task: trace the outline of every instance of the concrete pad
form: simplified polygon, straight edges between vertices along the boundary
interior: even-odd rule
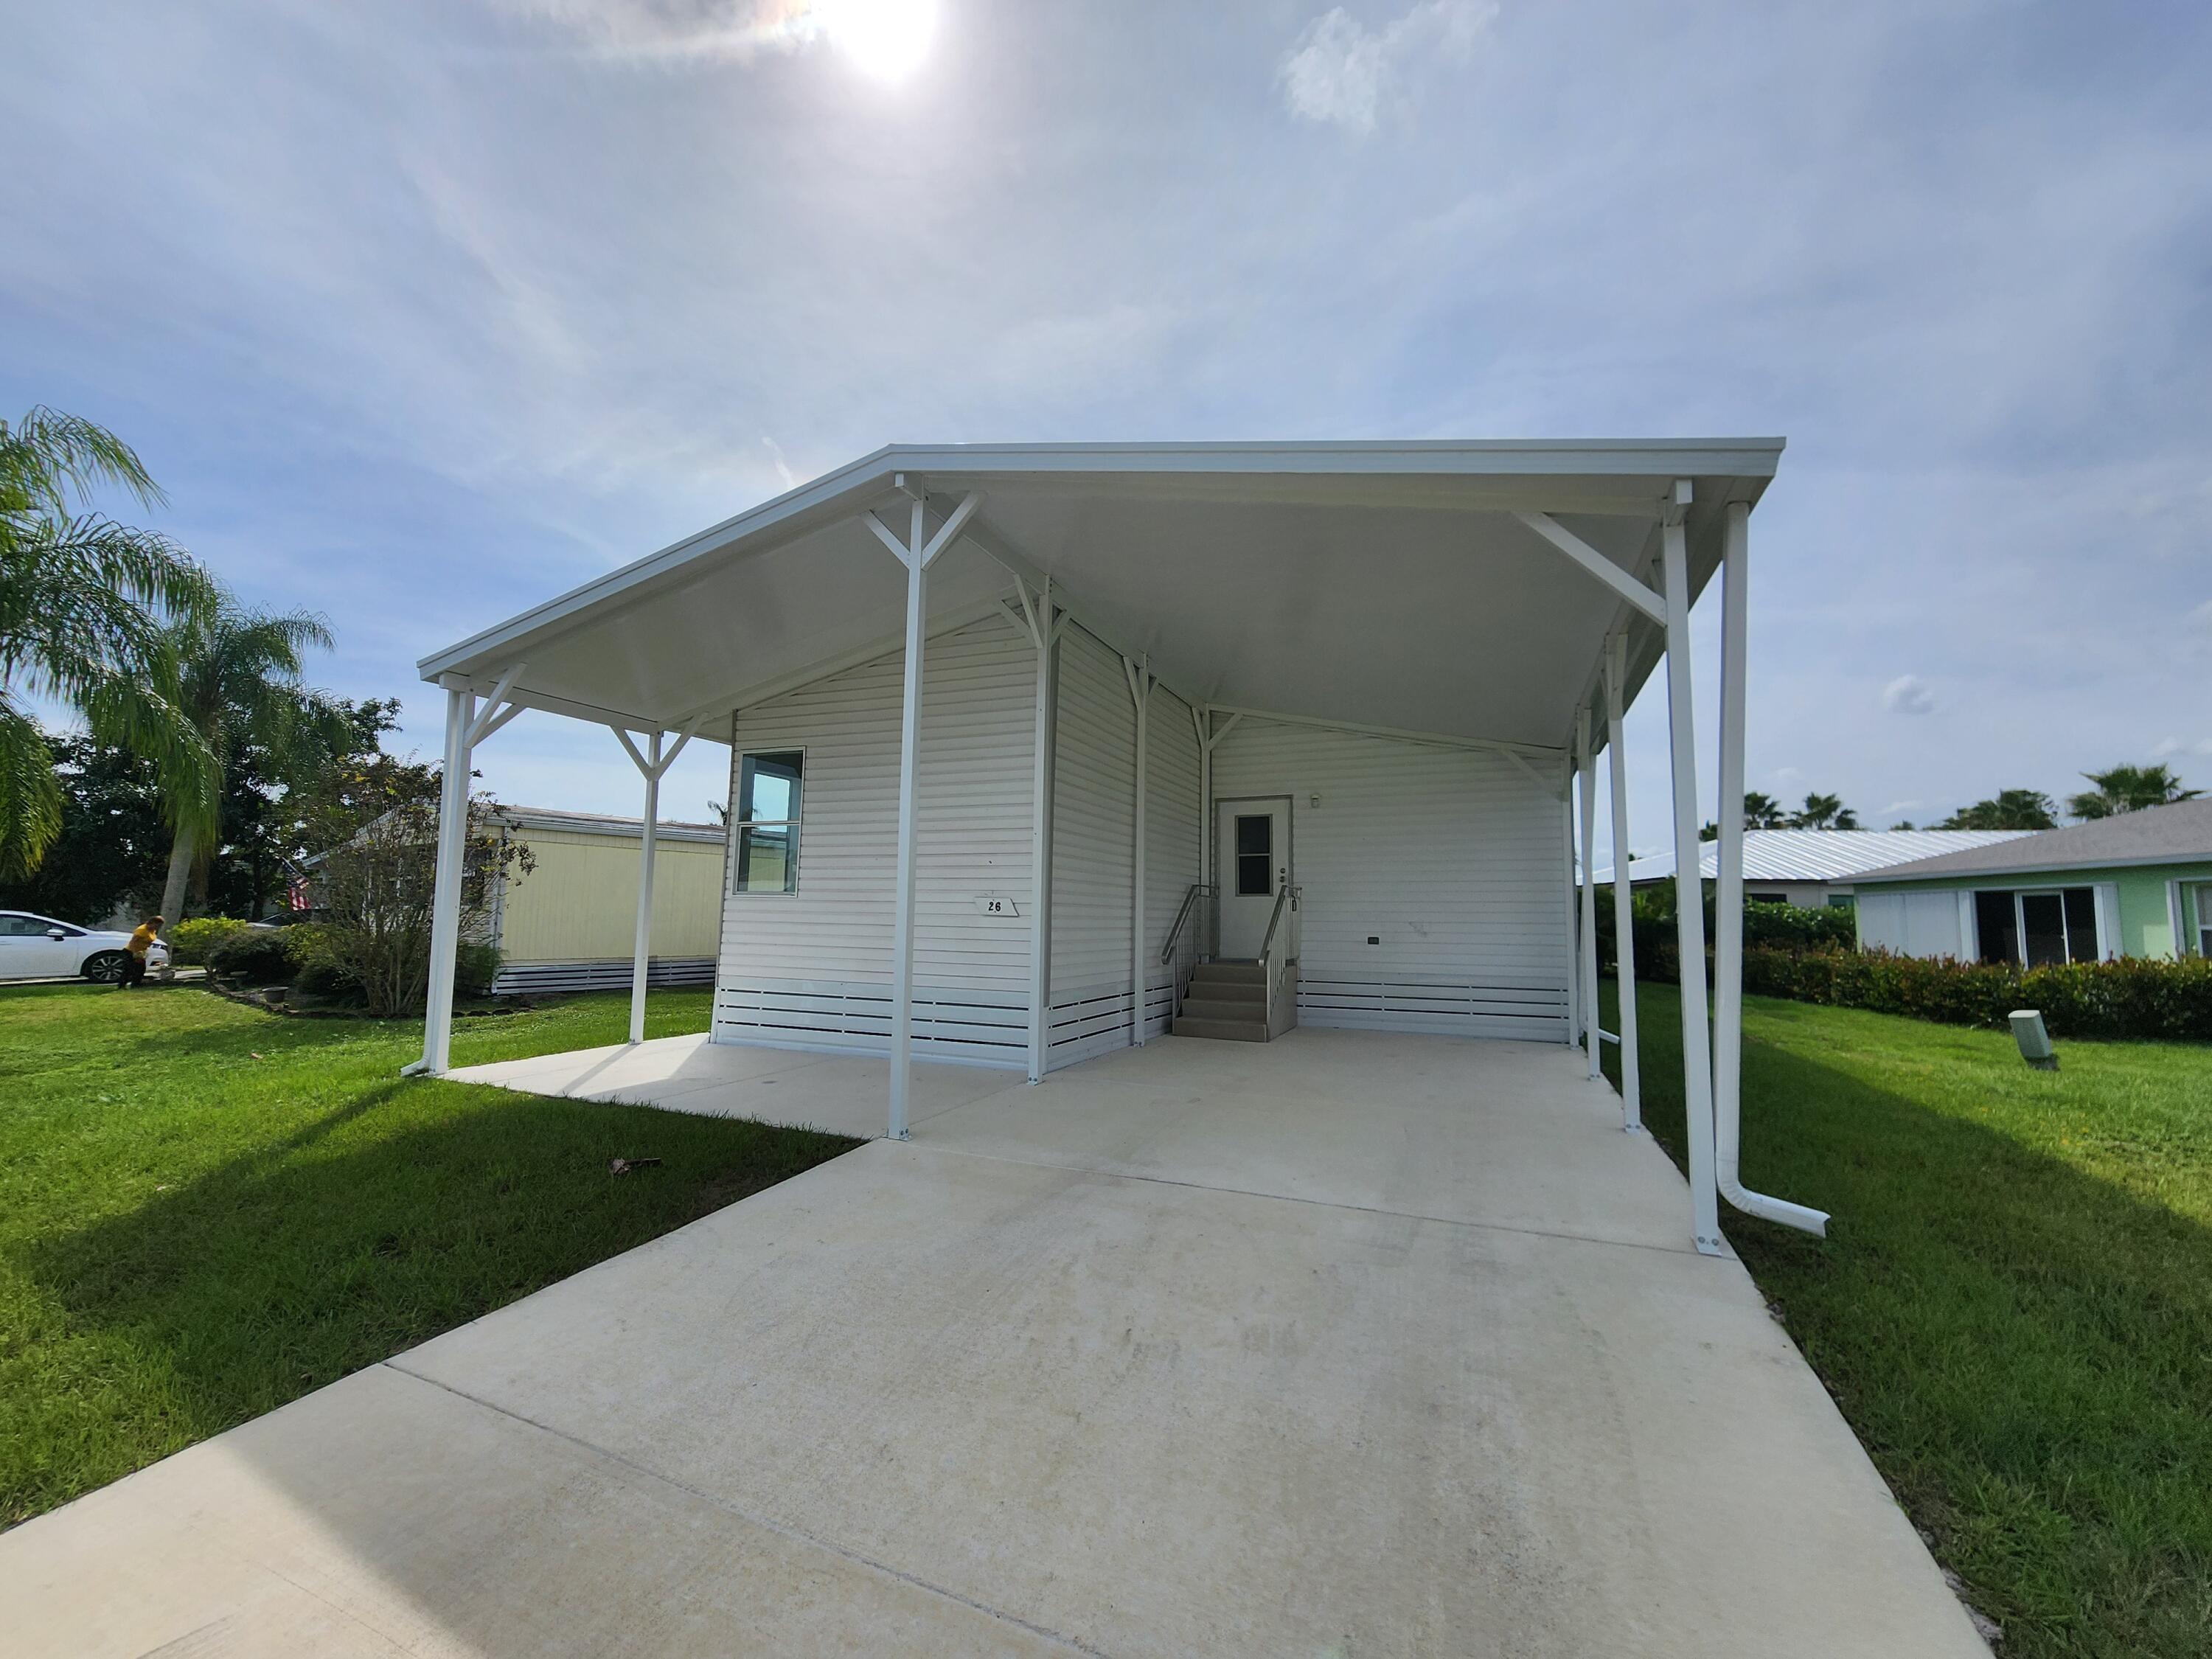
[[[1265,1045],[1170,1036],[1049,1076],[1042,1085],[999,1092],[915,1127],[917,1140],[944,1150],[1193,1182],[1207,1187],[1670,1249],[1690,1249],[1686,1189],[1650,1137],[1624,1133],[1620,1098],[1608,1084],[1587,1079],[1585,1061],[1560,1046],[1302,1028]]]
[[[884,1059],[709,1042],[702,1033],[453,1069],[447,1079],[560,1097],[655,1106],[704,1115],[743,1117],[780,1125],[817,1128],[858,1138],[880,1137],[886,1130],[889,1068]],[[910,1125],[1024,1080],[1002,1069],[917,1061],[909,1104]]]
[[[1278,1045],[1166,1042],[946,1107],[903,1144],[879,1140],[0,1538],[0,1605],[37,1607],[24,1652],[125,1652],[202,1639],[223,1651],[465,1653],[772,1651],[1779,1656],[1971,1659],[1986,1653],[1854,1438],[1736,1262],[1689,1252],[1682,1182],[1559,1048],[1305,1030]]]
[[[1066,1653],[1066,1645],[833,1548],[760,1523],[683,1486],[386,1366],[376,1366],[95,1493],[0,1540],[1,1649],[10,1654],[71,1656],[361,1656],[361,1659],[487,1655],[967,1653],[1022,1656]]]

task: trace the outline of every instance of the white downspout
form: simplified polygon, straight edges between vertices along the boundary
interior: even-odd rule
[[[1725,507],[1718,824],[1717,856],[1714,1064],[1715,1152],[1717,1188],[1734,1207],[1748,1214],[1824,1237],[1828,1215],[1817,1210],[1747,1190],[1740,1177],[1740,1146],[1743,921],[1743,809],[1746,740],[1747,628],[1747,503],[1730,502]]]

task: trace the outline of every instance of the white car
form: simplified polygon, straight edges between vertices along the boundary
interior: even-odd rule
[[[0,910],[0,981],[81,976],[96,982],[111,983],[121,979],[127,954],[129,933],[93,930],[29,913]],[[147,960],[149,971],[161,969],[169,958],[167,945],[157,940],[149,948]]]

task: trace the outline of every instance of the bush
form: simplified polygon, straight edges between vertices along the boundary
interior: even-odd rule
[[[168,929],[166,935],[173,963],[179,966],[205,966],[212,951],[223,942],[251,926],[245,921],[225,917],[205,917],[180,921]]]
[[[1747,992],[1836,1006],[1854,1007],[1949,1024],[2002,1029],[2014,1009],[2037,1009],[2053,1036],[2212,1041],[2212,961],[2195,957],[2179,961],[2136,958],[2023,969],[2010,964],[1909,957],[1881,951],[1790,951],[1766,947],[1746,951],[1743,983]]]
[[[263,928],[242,927],[221,939],[208,954],[207,965],[210,973],[219,978],[259,985],[290,983],[300,963],[295,935],[301,930]]]
[[[493,981],[504,961],[501,952],[492,945],[464,941],[458,945],[456,959],[455,988],[458,998],[472,999],[489,996]]]

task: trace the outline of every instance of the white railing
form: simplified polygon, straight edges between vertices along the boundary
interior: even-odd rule
[[[1283,999],[1290,984],[1290,974],[1298,963],[1302,939],[1301,888],[1285,883],[1278,896],[1259,953],[1265,988],[1267,1026],[1270,1036],[1294,1023],[1294,1001],[1290,1011],[1292,1016],[1279,1024],[1278,1014],[1285,1012]],[[1287,993],[1294,999],[1294,988]]]
[[[1211,908],[1207,902],[1213,890],[1207,884],[1191,884],[1161,951],[1159,961],[1170,968],[1173,1014],[1180,1015],[1195,966],[1208,954],[1205,934]]]

